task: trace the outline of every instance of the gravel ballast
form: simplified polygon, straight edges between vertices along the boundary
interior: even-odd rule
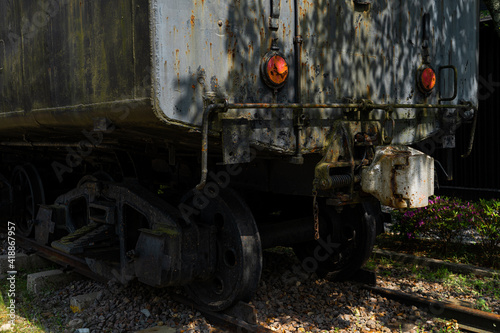
[[[438,330],[444,326],[453,327],[457,324],[433,318],[428,312],[429,309],[407,306],[371,293],[363,288],[360,284],[349,282],[331,282],[304,271],[298,260],[288,248],[264,252],[264,269],[257,293],[252,302],[257,310],[259,323],[277,332],[409,332]],[[182,289],[157,289],[137,283],[132,283],[126,287],[113,283],[103,284],[92,281],[85,280],[74,282],[57,290],[49,291],[33,300],[31,316],[39,319],[48,328],[47,332],[73,332],[79,328],[89,328],[90,332],[134,332],[154,326],[167,326],[185,333],[217,331],[199,312],[172,301],[170,297],[171,293],[182,293]],[[449,296],[472,304],[474,295],[462,295],[457,291],[447,291],[447,287],[435,282],[414,281],[410,278],[405,278],[400,268],[396,268],[393,275],[384,270],[378,277],[378,285],[384,287],[442,299]],[[73,313],[70,308],[70,297],[101,291],[100,297],[81,312]],[[491,300],[495,311],[499,310],[498,304]]]

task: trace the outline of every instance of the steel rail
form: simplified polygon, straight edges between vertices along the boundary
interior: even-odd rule
[[[192,301],[179,295],[172,295],[172,299],[189,307],[197,309],[206,319],[223,327],[231,330],[231,332],[252,333],[271,333],[276,331],[267,328],[256,323],[256,315],[255,308],[247,303],[244,303],[247,308],[251,306],[253,313],[246,312],[242,312],[235,316],[227,313],[227,311],[223,312],[214,312],[201,307]],[[255,323],[249,323],[245,318],[249,317],[251,317],[249,321],[255,320]],[[234,307],[238,307],[238,303],[237,305]],[[238,310],[234,311],[238,313]],[[231,311],[231,307],[229,311]]]
[[[251,311],[255,312],[255,308],[251,305],[247,303],[243,303],[245,311],[234,310],[231,308],[226,312],[216,312],[210,311],[202,307],[185,297],[173,294],[169,296],[175,301],[184,305],[189,308],[193,308],[200,312],[206,319],[215,324],[235,332],[264,333],[268,333],[275,332],[267,328],[256,323],[256,314],[252,315]],[[38,244],[35,240],[19,235],[15,235],[16,245],[29,250],[33,250],[38,255],[66,268],[71,268],[76,272],[93,280],[103,283],[109,282],[107,279],[91,271],[88,267],[84,259],[63,252],[47,246]],[[0,232],[7,232],[5,228],[0,228]],[[255,319],[253,324],[249,319]],[[238,303],[235,308],[239,305]]]
[[[84,259],[63,252],[48,246],[42,245],[38,243],[34,240],[17,234],[15,237],[17,245],[28,250],[33,250],[38,255],[46,259],[64,267],[71,267],[76,272],[91,279],[105,283],[108,280],[90,271]],[[2,232],[6,232],[3,229]]]
[[[459,325],[463,326],[464,329],[475,332],[500,332],[500,315],[495,314],[457,305],[447,301],[438,301],[423,297],[411,295],[403,292],[379,287],[364,285],[363,288],[381,296],[412,305],[428,309],[430,314],[440,318],[455,319]]]
[[[223,103],[214,103],[207,106],[204,110],[202,118],[202,143],[201,152],[202,156],[201,161],[202,165],[201,178],[200,183],[196,186],[196,190],[200,191],[204,189],[207,181],[208,171],[208,146],[209,124],[210,117],[213,113],[218,112],[224,113],[230,110],[247,109],[281,109],[290,111],[299,110],[302,112],[306,109],[356,109],[369,110],[378,109],[388,111],[404,108],[427,109],[458,109],[466,111],[474,108],[472,104],[468,102],[464,104],[455,105],[451,104],[378,104],[365,100],[358,103],[336,104],[295,103],[229,103],[226,99]]]

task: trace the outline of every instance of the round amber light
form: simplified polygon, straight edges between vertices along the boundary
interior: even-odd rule
[[[269,59],[267,63],[266,70],[269,80],[276,85],[280,85],[284,83],[288,76],[288,65],[285,59],[278,55],[274,55]]]
[[[429,91],[433,89],[436,83],[436,75],[434,71],[430,68],[425,68],[427,69],[424,69],[421,75],[421,83],[424,90]]]

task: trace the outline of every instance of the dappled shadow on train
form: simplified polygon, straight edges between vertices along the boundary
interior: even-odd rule
[[[423,15],[429,14],[432,28],[428,44],[430,65],[437,70],[440,66],[455,65],[458,70],[460,92],[468,96],[467,91],[473,91],[476,83],[473,77],[472,64],[463,61],[474,46],[469,44],[477,28],[459,26],[476,8],[468,2],[450,3],[451,12],[445,16],[434,1],[374,2],[370,5],[356,5],[351,1],[319,1],[313,5],[306,1],[298,1],[300,28],[295,30],[293,1],[282,1],[279,10],[279,24],[276,30],[270,30],[271,2],[262,0],[229,2],[221,4],[205,0],[202,11],[197,5],[192,19],[191,34],[198,37],[189,37],[189,50],[173,59],[173,66],[180,64],[179,76],[169,79],[178,87],[173,111],[188,114],[182,118],[200,125],[203,106],[203,95],[211,91],[220,99],[226,99],[234,103],[297,102],[295,87],[296,70],[294,66],[295,53],[293,41],[297,31],[303,38],[300,67],[302,82],[301,101],[305,103],[340,103],[353,100],[370,99],[377,103],[437,103],[439,97],[453,95],[453,71],[443,71],[438,88],[428,96],[418,91],[416,74],[423,61],[424,30]],[[293,136],[292,112],[254,110],[251,114],[251,128],[260,130],[258,138],[265,146],[287,142],[290,152],[294,147],[294,140],[284,140],[280,137]],[[289,81],[276,92],[263,83],[260,72],[263,57],[271,48],[275,38],[275,45],[289,62]],[[399,109],[392,116],[396,121],[396,131],[408,125],[402,120],[409,118],[415,125],[408,133],[409,138],[419,140],[434,134],[435,114],[427,114],[421,110]],[[316,120],[316,126],[329,126],[328,122],[343,114],[338,110],[317,109],[309,111],[310,118]],[[313,136],[319,134],[313,129],[308,137],[303,138],[306,143],[316,144]],[[242,111],[229,111],[228,117],[241,117]],[[186,61],[192,63],[183,66]]]

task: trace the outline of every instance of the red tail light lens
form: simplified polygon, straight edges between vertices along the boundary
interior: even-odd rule
[[[274,89],[280,88],[285,84],[288,77],[289,70],[287,61],[285,59],[282,55],[275,52],[271,52],[264,57],[261,69],[261,74],[265,83],[270,87]]]
[[[426,92],[429,92],[435,87],[436,83],[436,75],[433,69],[431,68],[425,68],[421,73],[420,77],[420,81],[422,89]]]
[[[288,65],[284,58],[278,55],[276,55],[269,60],[267,64],[267,73],[271,81],[276,84],[280,84],[284,83],[288,76]]]

